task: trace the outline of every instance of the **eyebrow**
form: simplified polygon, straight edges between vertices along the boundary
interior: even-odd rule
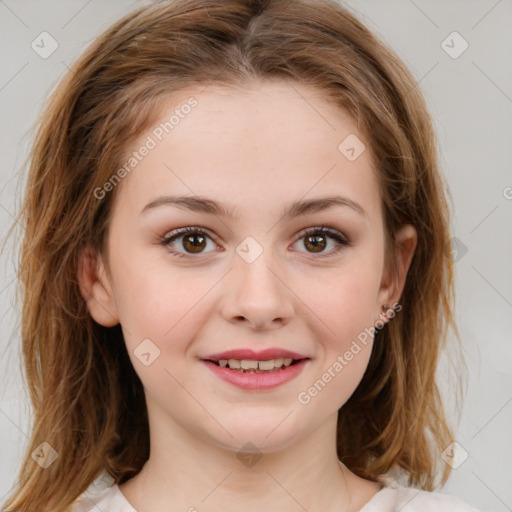
[[[230,218],[234,218],[234,211],[215,201],[201,196],[168,195],[157,198],[146,205],[141,211],[141,215],[155,208],[166,205],[201,213]],[[349,207],[364,216],[368,216],[366,212],[360,204],[346,197],[337,195],[333,196],[307,200],[298,200],[285,207],[282,213],[282,218],[292,218],[301,216],[326,210],[336,206],[340,206]]]

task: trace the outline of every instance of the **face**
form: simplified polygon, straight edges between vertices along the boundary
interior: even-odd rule
[[[108,235],[108,270],[99,256],[99,280],[87,288],[85,277],[81,281],[91,314],[101,325],[121,324],[128,353],[145,389],[151,428],[164,424],[167,431],[183,432],[197,440],[236,451],[250,441],[262,452],[272,452],[304,439],[333,417],[355,390],[367,367],[373,343],[370,329],[382,316],[382,305],[398,301],[414,245],[404,243],[415,238],[410,226],[401,233],[404,246],[402,273],[391,279],[384,264],[384,227],[379,189],[369,147],[350,115],[328,103],[322,92],[302,85],[264,82],[243,90],[216,85],[186,89],[161,104],[161,118],[127,150],[127,160],[137,151],[137,163],[118,187]],[[254,359],[279,360],[286,350],[304,361],[262,376],[221,367],[205,360],[217,354],[242,349],[255,351]],[[180,110],[179,120],[167,133],[161,126],[192,96],[196,106]],[[171,202],[169,196],[189,197],[189,201]],[[258,357],[266,349],[277,350]]]

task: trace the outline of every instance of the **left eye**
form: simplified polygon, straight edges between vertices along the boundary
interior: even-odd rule
[[[178,257],[191,257],[190,254],[202,254],[207,245],[207,241],[211,240],[214,250],[216,245],[212,237],[207,234],[202,228],[192,227],[188,227],[173,231],[161,240],[161,245],[170,247],[173,254]],[[322,256],[332,253],[336,253],[344,247],[350,245],[349,241],[338,231],[325,226],[319,226],[321,227],[311,228],[301,233],[300,237],[295,244],[304,239],[303,246],[312,253],[322,253]],[[329,239],[334,241],[334,248],[323,255]],[[176,242],[181,247],[177,249]]]
[[[315,228],[311,228],[302,233],[302,235],[298,240],[304,240],[302,245],[306,248],[311,249],[313,253],[322,253],[322,256],[338,253],[344,246],[349,246],[349,241],[338,231],[325,226]],[[327,252],[327,254],[323,254],[324,250],[327,245],[328,239],[335,240],[335,246],[333,250]]]

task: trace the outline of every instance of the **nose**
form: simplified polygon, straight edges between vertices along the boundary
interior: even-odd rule
[[[222,307],[222,313],[226,321],[234,323],[246,323],[255,330],[265,330],[278,328],[288,323],[294,313],[293,300],[293,293],[283,273],[272,258],[265,258],[266,250],[260,257],[251,263],[245,261],[236,254],[234,258],[234,269],[230,274],[226,289],[225,300]]]

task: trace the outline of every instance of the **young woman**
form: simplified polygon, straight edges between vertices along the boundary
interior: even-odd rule
[[[5,505],[7,511],[302,511],[476,511],[460,499],[433,491],[449,477],[450,466],[440,457],[454,440],[435,381],[436,366],[450,327],[458,340],[453,318],[453,284],[447,192],[438,164],[435,134],[421,92],[402,62],[351,14],[333,0],[175,0],[138,9],[111,27],[90,46],[58,87],[42,117],[32,156],[21,222],[25,228],[20,270],[23,287],[22,348],[35,415],[32,435],[15,493]],[[110,484],[94,496],[89,487],[98,476],[108,476]]]

